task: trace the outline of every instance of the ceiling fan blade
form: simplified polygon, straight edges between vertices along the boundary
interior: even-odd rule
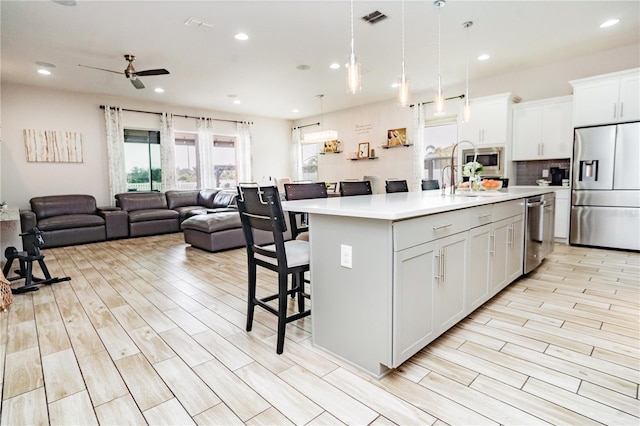
[[[120,71],[115,71],[107,69],[90,66],[82,65],[83,64],[78,64],[79,67],[81,67],[98,70],[105,71],[118,74],[123,75],[124,73]]]
[[[152,70],[137,71],[134,73],[138,76],[148,76],[161,75],[170,74],[169,70],[163,69],[150,69]]]
[[[130,79],[130,80],[133,86],[137,89],[144,89],[145,87],[143,83],[138,79],[136,78]]]

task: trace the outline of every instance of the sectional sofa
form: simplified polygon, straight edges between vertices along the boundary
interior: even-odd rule
[[[30,200],[31,209],[21,209],[21,227],[23,232],[37,226],[43,232],[44,243],[43,248],[48,248],[102,241],[114,239],[144,236],[185,231],[185,242],[202,249],[212,251],[241,247],[245,244],[238,212],[235,203],[235,191],[211,189],[207,190],[154,192],[129,192],[116,195],[116,207],[97,207],[95,199],[92,195],[60,195],[37,197]],[[261,241],[268,242],[269,236],[265,235],[257,238]]]

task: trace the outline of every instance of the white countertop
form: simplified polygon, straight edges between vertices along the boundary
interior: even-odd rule
[[[554,192],[554,187],[519,187],[515,186],[496,191],[479,191],[477,196],[464,196],[469,192],[459,192],[455,195],[442,195],[440,190],[400,193],[367,195],[346,197],[333,197],[317,199],[290,201],[282,201],[283,210],[297,211],[318,214],[388,220],[399,220],[505,201]]]

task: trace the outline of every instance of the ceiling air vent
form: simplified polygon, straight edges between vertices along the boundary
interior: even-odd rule
[[[361,19],[371,24],[374,24],[379,22],[387,18],[387,15],[385,15],[379,11],[375,11],[361,18]]]

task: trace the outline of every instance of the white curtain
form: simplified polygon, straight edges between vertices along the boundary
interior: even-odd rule
[[[176,189],[176,183],[175,150],[175,141],[173,121],[173,117],[171,113],[162,113],[161,120],[160,146],[161,152],[162,187],[163,191],[174,190]]]
[[[251,122],[237,122],[237,146],[236,151],[237,161],[237,175],[238,183],[247,182],[252,182],[252,157],[251,146],[252,142],[251,127]]]
[[[422,191],[422,184],[424,165],[424,131],[426,115],[424,104],[416,104],[413,109],[413,178],[412,191]]]
[[[298,181],[302,180],[302,149],[300,141],[301,132],[299,127],[294,127],[292,130],[292,151],[291,155],[292,161],[292,171],[291,175],[294,181]]]
[[[122,112],[122,108],[112,108],[105,105],[104,110],[107,146],[107,153],[109,173],[109,191],[111,203],[115,204],[115,195],[119,193],[127,192],[127,178],[125,165],[124,144],[124,129]]]
[[[210,118],[200,118],[197,120],[198,138],[197,144],[198,162],[198,167],[199,187],[202,189],[208,189],[215,188],[215,177],[213,151],[213,141],[214,137],[213,122]]]

